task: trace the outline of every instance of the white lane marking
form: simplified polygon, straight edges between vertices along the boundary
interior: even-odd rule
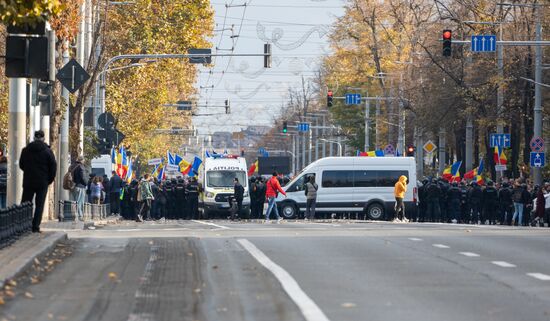
[[[432,246],[437,248],[446,249],[450,248],[449,246],[441,244],[432,244]]]
[[[409,240],[414,241],[423,241],[423,240],[419,238],[413,238],[415,237],[411,238],[408,238]]]
[[[124,229],[106,230],[108,231],[125,232],[144,231],[186,231],[191,229],[187,228],[172,228],[154,229],[139,228],[136,228],[132,229]]]
[[[546,281],[550,281],[550,275],[548,275],[540,273],[527,273],[527,275],[540,280]]]
[[[229,227],[220,225],[214,223],[208,222],[197,220],[192,220],[192,222],[198,223],[200,224],[212,226],[223,229],[230,229]]]
[[[480,255],[476,253],[470,252],[458,252],[461,254],[468,257],[480,257]]]
[[[501,267],[512,268],[516,267],[516,265],[503,261],[492,261],[491,263],[493,264]]]
[[[252,243],[246,239],[239,239],[238,241],[260,264],[273,273],[273,274],[281,284],[285,291],[298,307],[307,321],[330,321],[324,313],[317,305],[300,287],[294,278],[285,270],[270,259]]]

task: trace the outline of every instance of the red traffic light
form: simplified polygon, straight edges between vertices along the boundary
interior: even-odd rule
[[[443,33],[443,39],[446,40],[451,40],[452,36],[452,31],[450,30],[444,30]]]
[[[332,90],[328,90],[327,95],[327,96],[332,97],[333,95],[333,94]]]

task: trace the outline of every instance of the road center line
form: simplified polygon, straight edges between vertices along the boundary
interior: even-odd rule
[[[498,266],[503,267],[511,268],[516,267],[516,265],[503,261],[492,261],[491,263]]]
[[[270,259],[252,243],[246,239],[239,239],[238,241],[256,260],[273,274],[281,284],[285,291],[298,307],[307,321],[330,321],[324,313],[316,304],[300,287],[294,278],[285,270]]]
[[[411,238],[408,238],[409,240],[414,241],[423,241],[423,240],[419,238],[413,238],[415,237]]]
[[[540,273],[527,273],[527,275],[540,280],[546,281],[550,281],[550,275],[548,275]]]
[[[480,255],[476,253],[470,252],[458,252],[461,254],[468,257],[480,257]]]
[[[432,244],[432,246],[437,248],[446,249],[450,248],[449,246],[442,244]]]
[[[218,228],[225,229],[230,229],[229,227],[220,225],[214,223],[208,222],[197,220],[190,220],[193,222],[205,225],[213,226]]]

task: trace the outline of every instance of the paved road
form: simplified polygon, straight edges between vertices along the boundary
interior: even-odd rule
[[[75,251],[38,283],[17,288],[17,297],[1,308],[0,318],[16,320],[242,320],[316,320],[438,320],[550,320],[550,229],[432,224],[407,224],[348,222],[341,221],[312,223],[294,222],[266,225],[255,222],[234,223],[223,221],[171,221],[162,223],[137,224],[130,222],[91,231],[74,231],[69,234]],[[24,292],[32,293],[33,299],[25,297]]]

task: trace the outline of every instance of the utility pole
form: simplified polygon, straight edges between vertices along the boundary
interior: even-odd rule
[[[319,137],[319,129],[315,127],[315,160],[318,160],[319,158],[319,145],[318,141]],[[319,117],[316,117],[315,119],[315,123],[316,127],[320,126],[319,125]]]
[[[302,146],[302,165],[301,169],[305,168],[306,166],[306,134],[305,132],[301,134]]]
[[[473,167],[473,122],[472,118],[471,113],[468,113],[466,123],[466,139],[465,143],[466,147],[465,158],[465,165],[466,171],[470,171]]]
[[[292,172],[295,176],[296,174],[296,136],[292,135]]]
[[[311,126],[308,132],[308,144],[309,148],[308,153],[308,164],[311,164],[312,160],[312,131]]]
[[[442,175],[446,165],[446,131],[444,127],[440,127],[439,136],[439,174]]]
[[[415,157],[417,168],[417,177],[421,179],[424,175],[423,171],[424,167],[423,156],[423,152],[424,152],[423,148],[424,142],[423,144],[422,134],[421,130],[417,127],[414,128],[415,143],[416,149],[415,153]]]
[[[61,183],[63,176],[67,171],[69,167],[68,161],[69,153],[69,117],[70,113],[69,102],[69,91],[64,87],[62,87],[62,104],[64,104],[66,109],[61,122],[60,130],[59,151],[58,155],[59,171],[57,177],[57,197],[56,204],[63,200],[68,200],[69,196],[68,191],[64,190]],[[63,63],[64,65],[69,62],[68,42],[64,43],[63,56]]]
[[[323,139],[325,135],[325,131],[326,121],[325,116],[323,116],[323,120],[322,124],[323,128],[321,130],[321,134],[323,137]],[[325,158],[326,156],[326,143],[327,142],[323,141],[322,146],[322,157]]]
[[[22,192],[23,174],[19,167],[19,158],[22,150],[25,146],[26,136],[26,78],[9,78],[8,133],[8,174],[7,185],[7,199],[6,206],[16,205],[21,198]]]
[[[370,134],[370,99],[366,99],[365,102],[365,138],[364,151],[366,152],[370,150],[370,142],[369,138]]]
[[[502,85],[504,77],[503,66],[503,45],[496,45],[497,53],[497,64],[499,80],[500,83],[497,89],[497,133],[503,133],[504,131],[503,125],[504,121],[502,118],[504,94],[503,91],[503,85]],[[496,172],[497,180],[501,180],[503,172],[499,170]],[[499,37],[502,42],[502,24],[500,24],[499,33]]]
[[[381,110],[381,102],[379,98],[380,97],[377,97],[376,102],[376,108],[375,115],[376,119],[375,126],[375,149],[377,150],[381,147],[380,138],[380,131],[378,121],[380,116]]]
[[[40,126],[39,126],[44,133],[45,134],[45,138],[44,142],[49,145],[50,143],[50,116],[48,115],[44,115],[40,120]],[[44,210],[43,212],[47,214],[43,216],[43,221],[45,221],[49,219],[53,219],[54,214],[49,212],[50,201],[46,201],[44,205]],[[52,184],[48,186],[48,194],[52,195],[51,192],[54,184]],[[40,112],[38,112],[37,116],[40,117]],[[46,200],[48,200],[48,197],[46,197]]]
[[[535,92],[534,115],[534,137],[542,137],[542,105],[541,88],[540,84],[542,83],[542,46],[536,46],[535,53]],[[542,40],[542,34],[541,15],[543,7],[537,5],[536,10],[536,40],[537,42]],[[534,182],[537,186],[542,184],[542,169],[539,167],[534,167],[533,170]]]

